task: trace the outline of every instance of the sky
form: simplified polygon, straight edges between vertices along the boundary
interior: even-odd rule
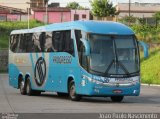
[[[62,7],[66,6],[68,2],[73,2],[73,1],[77,2],[82,6],[86,7],[90,7],[90,5],[89,0],[49,0],[49,3],[54,2],[59,2],[61,7]],[[133,2],[147,3],[160,3],[160,0],[131,0],[131,2],[132,2],[135,3]],[[110,0],[114,5],[118,3],[118,2],[121,3],[127,3],[130,1],[128,0]]]

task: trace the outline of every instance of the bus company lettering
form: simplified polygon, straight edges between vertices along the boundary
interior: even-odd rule
[[[54,56],[53,58],[53,62],[57,64],[71,64],[72,60],[72,56]]]

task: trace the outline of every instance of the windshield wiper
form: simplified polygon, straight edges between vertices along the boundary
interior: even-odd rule
[[[130,74],[123,64],[119,61],[116,61],[113,59],[106,70],[105,73],[106,74],[108,75],[108,73],[114,63],[115,63],[117,69],[117,65],[121,66],[123,71],[128,75],[130,75]]]
[[[118,69],[117,65],[122,67],[122,70],[128,75],[130,75],[128,71],[124,65],[118,60],[117,52],[116,48],[117,50],[116,44],[114,38],[113,41],[113,45],[114,49],[115,59],[112,59],[112,60],[105,72],[105,74],[109,75],[108,74],[108,73],[114,63],[115,65],[116,71]]]
[[[128,75],[130,75],[130,74],[124,65],[119,61],[117,63],[121,66],[124,72]]]
[[[105,72],[105,74],[109,74],[108,73],[115,61],[113,58],[112,60]]]

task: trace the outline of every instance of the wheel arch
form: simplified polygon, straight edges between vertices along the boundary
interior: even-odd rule
[[[18,76],[18,90],[20,87],[20,83],[23,79],[24,81],[23,73],[21,71]]]
[[[71,75],[68,77],[67,86],[67,91],[69,94],[69,84],[72,80],[75,81],[75,79],[73,75]]]
[[[24,80],[25,84],[26,84],[26,83],[29,77],[30,78],[31,77],[30,73],[26,73]],[[30,80],[30,79],[29,78],[29,80]]]

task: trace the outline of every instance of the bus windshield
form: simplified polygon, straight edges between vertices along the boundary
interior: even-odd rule
[[[115,75],[128,75],[132,74],[140,72],[139,71],[139,58],[137,44],[134,36],[117,36],[109,35],[111,36],[105,35],[90,34],[89,36],[89,40],[91,48],[91,53],[89,65],[89,69],[92,73],[106,76]]]

